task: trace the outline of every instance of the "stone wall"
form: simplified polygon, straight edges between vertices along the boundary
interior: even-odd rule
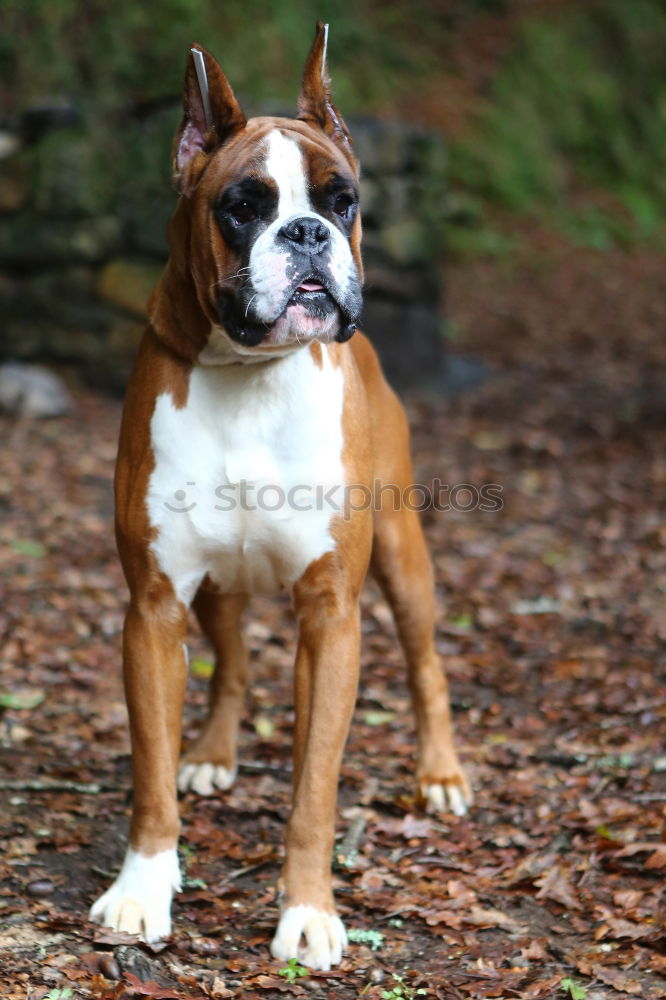
[[[144,322],[144,304],[167,256],[166,225],[176,199],[170,184],[169,152],[172,134],[180,117],[177,104],[145,108],[102,122],[70,105],[57,103],[27,110],[18,120],[0,127],[0,358],[76,363],[90,382],[117,389],[123,387]],[[403,385],[435,379],[443,364],[440,313],[439,257],[444,195],[444,151],[440,139],[408,125],[353,118],[349,123],[363,170],[361,198],[363,215],[366,288],[363,326],[376,342],[392,381]]]

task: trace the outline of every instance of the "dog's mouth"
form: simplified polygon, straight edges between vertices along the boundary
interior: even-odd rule
[[[310,294],[310,293],[325,292],[326,290],[322,284],[316,281],[309,279],[300,283],[295,294],[300,292]]]
[[[314,317],[323,317],[330,314],[332,310],[338,308],[337,304],[330,292],[320,280],[313,276],[300,281],[287,302],[286,310],[293,306],[300,306],[310,315]]]
[[[301,344],[311,340],[319,339],[329,342],[334,339],[340,341],[348,340],[355,328],[356,317],[349,314],[326,278],[315,272],[310,272],[295,278],[290,290],[286,292],[281,310],[272,321],[258,320],[251,306],[244,306],[235,295],[222,294],[218,301],[218,313],[220,321],[232,339],[247,348],[254,348],[260,345],[270,349],[283,347],[293,342]]]

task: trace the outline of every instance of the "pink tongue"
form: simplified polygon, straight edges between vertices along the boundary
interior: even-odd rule
[[[299,290],[305,291],[307,292],[323,290],[323,286],[321,284],[314,282],[304,282],[299,286]]]

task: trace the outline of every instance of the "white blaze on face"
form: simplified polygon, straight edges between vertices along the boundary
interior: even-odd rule
[[[307,192],[307,180],[301,152],[296,142],[286,138],[279,130],[274,130],[268,135],[267,142],[268,154],[265,163],[266,172],[276,183],[278,190],[278,221],[282,221],[295,214],[312,214],[312,207]]]
[[[289,265],[294,250],[278,239],[280,231],[291,218],[315,218],[328,229],[331,237],[330,249],[322,263],[328,270],[332,285],[340,298],[344,298],[355,270],[352,254],[347,240],[337,227],[315,211],[309,197],[307,170],[303,154],[297,142],[275,129],[267,135],[264,167],[266,174],[275,182],[278,192],[278,216],[258,238],[250,254],[250,275],[254,293],[252,308],[256,316],[264,322],[272,323],[284,308],[292,277]],[[288,323],[281,322],[280,340],[289,338]],[[332,315],[329,325],[336,319]]]

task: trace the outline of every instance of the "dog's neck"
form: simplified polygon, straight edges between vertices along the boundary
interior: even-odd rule
[[[190,224],[189,207],[182,196],[169,224],[169,239],[171,254],[162,275],[149,300],[148,309],[149,320],[158,338],[173,352],[193,364],[208,342],[213,319],[207,316],[198,295],[188,256],[190,244]]]

